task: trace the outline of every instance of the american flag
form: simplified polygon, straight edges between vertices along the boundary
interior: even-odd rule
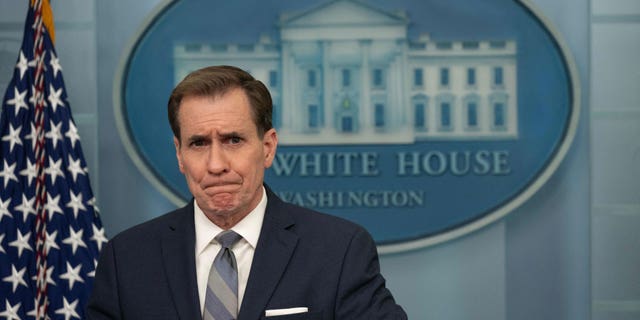
[[[107,242],[90,186],[86,162],[83,157],[77,128],[72,118],[62,75],[62,71],[54,46],[53,16],[47,0],[31,1],[26,21],[23,40],[11,81],[5,93],[0,120],[0,319],[82,319],[92,285],[97,258],[102,247]]]

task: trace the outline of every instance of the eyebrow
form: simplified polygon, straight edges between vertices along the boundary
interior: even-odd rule
[[[205,135],[196,135],[198,134],[190,136],[187,138],[187,142],[191,142],[201,140],[206,140],[209,138]]]
[[[244,136],[240,133],[236,131],[232,131],[232,132],[218,134],[218,136],[224,139],[225,138],[241,137]]]
[[[190,143],[196,141],[202,141],[202,140],[206,141],[210,139],[211,138],[207,135],[194,134],[194,135],[189,136],[187,139],[187,143]],[[217,137],[223,139],[227,139],[231,138],[238,137],[242,138],[244,135],[236,131],[230,131],[232,132],[218,134]]]

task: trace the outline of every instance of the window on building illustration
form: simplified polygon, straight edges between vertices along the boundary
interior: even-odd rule
[[[495,102],[493,108],[493,122],[494,128],[499,129],[505,129],[506,127],[506,113],[505,104],[501,102]]]
[[[241,52],[253,52],[255,49],[253,44],[239,44],[237,47],[238,51]]]
[[[450,42],[446,42],[442,41],[444,42],[436,42],[436,45],[437,49],[445,50],[449,50],[453,48],[453,44]]]
[[[308,70],[307,75],[307,81],[308,87],[316,87],[317,80],[316,77],[316,71],[314,70]]]
[[[373,86],[377,88],[380,88],[384,86],[383,70],[378,68],[377,68],[373,70]]]
[[[503,69],[502,67],[495,67],[493,71],[494,75],[494,85],[497,86],[504,86]]]
[[[278,50],[278,46],[275,44],[262,44],[263,48],[266,52],[273,52]]]
[[[474,68],[468,68],[467,71],[467,85],[470,86],[475,86],[476,84],[476,69]]]
[[[448,102],[442,102],[440,105],[440,123],[442,128],[445,129],[451,129],[452,125],[452,115],[451,104]]]
[[[425,129],[426,127],[426,118],[425,105],[422,103],[416,103],[414,106],[415,113],[414,116],[414,122],[415,128],[420,129]]]
[[[225,44],[211,44],[210,47],[211,50],[215,52],[224,52],[228,50],[228,46]]]
[[[417,69],[414,69],[414,80],[413,82],[415,87],[422,87],[424,83],[423,80],[423,69],[419,68],[415,68]]]
[[[493,49],[502,49],[506,47],[506,42],[504,41],[490,41],[489,43],[489,47]]]
[[[278,83],[277,71],[273,70],[269,71],[269,86],[273,88],[277,87]]]
[[[351,116],[345,116],[343,117],[342,118],[342,131],[345,132],[352,132],[354,131],[353,126],[353,120]]]
[[[184,47],[186,52],[198,52],[202,50],[202,45],[200,44],[186,44]]]
[[[383,104],[377,103],[379,104],[375,104],[375,127],[378,128],[384,127],[385,123],[385,109]]]
[[[349,87],[351,84],[351,70],[347,69],[342,69],[342,86],[345,87]]]
[[[478,49],[479,47],[479,42],[477,41],[465,41],[463,42],[462,43],[462,48],[467,50],[472,49]]]
[[[313,104],[308,106],[308,114],[309,112],[308,118],[308,122],[309,128],[318,128],[319,126],[319,112],[318,105]]]
[[[468,128],[477,128],[478,126],[478,106],[476,102],[469,102],[467,105],[467,124]]]
[[[415,42],[411,41],[410,43],[409,41],[409,48],[411,49],[418,50],[425,49],[426,47],[426,43],[424,42]]]
[[[450,80],[450,75],[449,68],[441,68],[440,71],[440,85],[443,86],[449,86]]]

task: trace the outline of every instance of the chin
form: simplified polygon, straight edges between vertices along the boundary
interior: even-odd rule
[[[231,201],[219,201],[211,200],[213,201],[209,201],[209,205],[212,210],[218,212],[231,212],[235,210],[236,209],[235,202]]]

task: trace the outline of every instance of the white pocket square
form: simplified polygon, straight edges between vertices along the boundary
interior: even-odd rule
[[[296,314],[309,312],[307,307],[296,307],[294,308],[276,309],[266,310],[265,313],[265,317],[278,316]]]

